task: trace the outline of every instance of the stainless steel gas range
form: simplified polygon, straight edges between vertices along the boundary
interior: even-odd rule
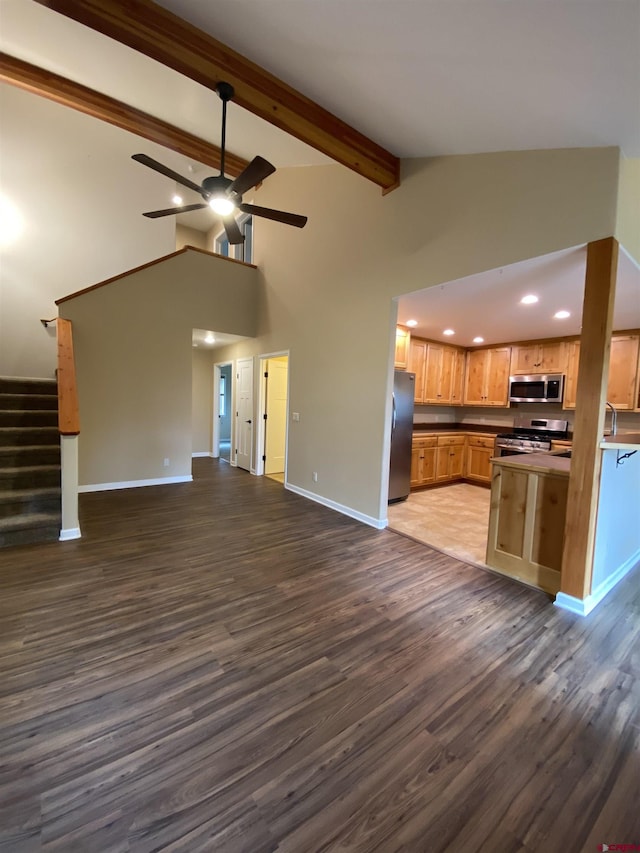
[[[513,432],[497,434],[494,445],[494,456],[504,456],[537,452],[548,452],[551,448],[552,440],[567,439],[568,435],[568,421],[519,416],[514,421]]]

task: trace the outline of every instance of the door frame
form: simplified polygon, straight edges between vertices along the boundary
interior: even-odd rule
[[[221,368],[231,366],[230,399],[231,412],[235,412],[235,363],[232,359],[227,361],[213,363],[213,411],[211,455],[215,458],[220,458],[219,400],[220,388]],[[230,465],[235,466],[235,455],[233,452],[235,433],[235,417],[232,416],[230,426],[231,449],[229,463]]]
[[[256,451],[255,472],[256,476],[264,476],[265,466],[264,462],[266,434],[265,424],[267,383],[265,378],[266,364],[270,358],[287,356],[287,393],[285,443],[285,474],[284,479],[286,485],[287,479],[288,447],[290,394],[290,366],[291,362],[289,349],[259,355],[260,378],[258,400],[258,425],[256,443]]]

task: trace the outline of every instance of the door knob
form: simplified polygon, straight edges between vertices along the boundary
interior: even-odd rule
[[[253,422],[250,420],[246,420],[245,423],[250,424]]]

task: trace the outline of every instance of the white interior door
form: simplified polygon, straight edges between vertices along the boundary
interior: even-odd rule
[[[286,356],[281,358],[269,359],[267,365],[266,400],[266,411],[267,417],[265,427],[265,474],[282,473],[285,469],[285,458],[287,414],[288,360]]]
[[[253,439],[253,358],[238,359],[236,373],[236,397],[237,403],[235,440],[236,438],[236,462],[237,466],[246,470],[251,470],[251,455]]]

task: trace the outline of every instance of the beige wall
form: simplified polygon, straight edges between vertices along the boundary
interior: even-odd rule
[[[255,227],[255,258],[264,281],[258,338],[221,352],[221,359],[290,350],[290,410],[300,412],[300,421],[289,424],[288,479],[293,485],[375,520],[386,518],[386,478],[392,345],[395,316],[394,296],[610,235],[615,227],[619,159],[617,148],[505,153],[403,162],[403,185],[388,196],[339,166],[279,170],[262,187],[258,203],[309,215],[309,223],[302,232],[260,219]],[[318,471],[318,483],[312,483],[312,471]]]
[[[72,320],[81,418],[79,461],[81,486],[191,475],[192,443],[192,327],[243,335],[253,335],[256,327],[256,269],[195,250],[187,250],[164,261],[61,304],[60,315]]]
[[[207,233],[199,230],[176,223],[176,249],[180,249],[186,246],[190,246],[206,250],[212,250],[213,243],[209,238]]]
[[[640,158],[630,159],[621,158],[620,173],[619,196],[616,235],[619,241],[640,266]]]
[[[212,351],[194,348],[192,352],[192,453],[211,452],[212,446],[213,366]]]
[[[15,209],[22,222],[22,231],[15,241],[3,248],[0,264],[0,375],[53,377],[56,364],[54,327],[46,331],[38,320],[57,316],[56,299],[173,251],[175,244],[173,220],[151,220],[142,217],[142,211],[168,206],[165,180],[131,160],[131,155],[140,149],[140,138],[79,113],[10,86],[0,86],[1,139],[0,160],[0,193]],[[158,157],[159,147],[145,144],[144,150]]]

